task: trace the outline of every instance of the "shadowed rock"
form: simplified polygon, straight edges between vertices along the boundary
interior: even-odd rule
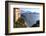
[[[38,21],[37,19],[36,24],[35,24],[31,27],[39,27],[39,19]]]

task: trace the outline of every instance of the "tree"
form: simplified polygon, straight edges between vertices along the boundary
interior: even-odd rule
[[[21,27],[26,27],[24,19],[22,17],[18,18],[18,19],[15,23],[14,27],[19,28],[19,27],[23,28]]]

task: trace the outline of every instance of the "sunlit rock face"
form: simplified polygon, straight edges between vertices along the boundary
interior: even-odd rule
[[[34,24],[36,24],[36,21],[39,20],[40,20],[40,14],[39,13],[35,13],[29,12],[31,13],[21,13],[21,18],[22,16],[24,20],[25,20],[29,27],[30,27]]]

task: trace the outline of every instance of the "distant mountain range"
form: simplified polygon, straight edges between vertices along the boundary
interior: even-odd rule
[[[40,14],[38,12],[34,12],[28,11],[21,11],[21,13],[26,13],[33,14],[31,13],[36,14]]]

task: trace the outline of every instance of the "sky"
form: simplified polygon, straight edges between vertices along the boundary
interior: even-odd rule
[[[25,11],[22,13],[29,11],[29,12],[33,12],[40,13],[40,9],[38,8],[21,8],[21,11]]]

